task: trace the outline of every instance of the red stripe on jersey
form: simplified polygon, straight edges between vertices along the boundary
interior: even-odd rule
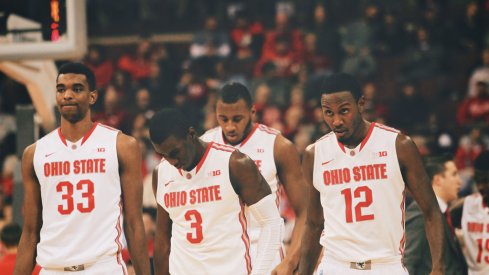
[[[65,138],[62,134],[61,132],[61,128],[58,128],[58,134],[62,142],[66,147],[67,145],[67,143]]]
[[[100,123],[98,123],[98,125],[110,130],[114,131],[118,131],[116,132],[121,131],[117,129],[107,125]]]
[[[342,142],[337,141],[340,148],[345,154],[346,152],[344,144],[340,143]]]
[[[262,124],[259,124],[259,128],[260,130],[265,132],[269,134],[276,135],[280,134],[280,131],[279,131],[275,129]]]
[[[247,136],[239,145],[240,147],[244,146],[247,142],[252,136],[255,133],[256,129],[260,126],[257,124],[255,124],[250,132]]]
[[[81,142],[81,145],[83,145],[85,141],[89,138],[97,126],[98,124],[99,123],[95,122],[90,130],[83,138]]]
[[[214,143],[213,141],[212,146],[212,148],[215,149],[228,152],[233,152],[237,149],[233,147],[228,145],[218,144],[220,143]]]
[[[403,258],[404,254],[405,238],[405,191],[404,189],[402,196],[403,194],[403,198],[400,205],[402,216],[401,223],[403,230],[403,237],[401,238],[400,243],[399,250],[401,254],[401,258]]]
[[[372,133],[376,123],[374,122],[372,122],[369,128],[368,132],[366,136],[362,141],[360,146],[359,150],[360,152],[365,145],[369,139]]]
[[[207,156],[209,152],[211,147],[212,147],[213,142],[210,142],[207,146],[207,147],[201,159],[197,165],[196,168],[196,172],[197,174],[204,163]]]
[[[248,274],[250,274],[252,269],[250,253],[249,251],[250,245],[250,241],[249,237],[247,233],[247,222],[246,217],[244,213],[245,209],[244,208],[244,204],[240,199],[240,206],[241,210],[238,216],[240,224],[241,224],[243,232],[242,233],[241,239],[242,239],[245,246],[245,256],[244,254]]]
[[[117,261],[118,263],[121,267],[123,271],[124,275],[127,275],[124,265],[121,261],[121,257],[122,245],[120,241],[121,233],[122,235],[122,230],[120,224],[122,212],[122,202],[120,199],[119,204],[119,206],[120,212],[118,217],[116,226],[117,234],[115,241],[118,247],[118,249],[116,255]]]
[[[178,169],[179,174],[182,176],[183,176],[182,170],[180,169]]]
[[[396,133],[400,133],[401,131],[391,127],[386,126],[382,124],[378,124],[378,122],[375,126],[381,129],[392,132]]]

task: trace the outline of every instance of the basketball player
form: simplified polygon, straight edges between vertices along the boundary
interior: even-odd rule
[[[453,218],[452,218],[454,226],[462,229],[463,235],[463,242],[466,248],[465,256],[469,269],[469,275],[478,275],[489,274],[489,183],[489,151],[483,151],[476,159],[474,163],[474,179],[478,192],[468,196],[451,211]]]
[[[349,75],[341,73],[327,77],[320,91],[323,116],[325,121],[332,131],[308,147],[303,160],[303,170],[305,179],[310,185],[309,205],[306,226],[303,236],[299,274],[312,274],[322,245],[323,249],[323,257],[318,268],[318,274],[408,274],[401,261],[404,248],[404,210],[405,188],[409,189],[424,214],[428,241],[430,246],[433,265],[431,274],[443,274],[442,250],[444,235],[442,224],[442,216],[416,146],[410,138],[389,127],[372,122],[365,121],[362,116],[365,100],[361,95],[360,86],[356,79]]]
[[[150,121],[150,137],[155,148],[164,158],[154,172],[153,185],[158,206],[157,227],[154,248],[155,274],[266,274],[271,270],[274,259],[281,246],[283,224],[269,186],[251,159],[233,147],[212,142],[207,143],[201,140],[182,113],[175,109],[164,109],[156,114]],[[258,259],[252,263],[249,253],[249,238],[246,231],[247,221],[244,212],[245,204],[261,228],[258,244]]]
[[[141,162],[138,144],[134,138],[127,136],[116,130],[91,121],[91,106],[96,102],[98,93],[95,89],[95,78],[93,72],[81,63],[67,63],[60,68],[56,81],[56,101],[61,117],[61,126],[25,149],[22,160],[22,173],[24,185],[24,211],[25,219],[16,264],[15,275],[30,274],[36,260],[42,267],[41,274],[70,274],[74,271],[81,271],[76,274],[127,274],[126,268],[121,256],[124,233],[129,245],[131,257],[137,274],[150,274],[149,262],[141,213],[142,189]]]
[[[297,268],[300,254],[300,238],[304,227],[306,206],[307,200],[303,199],[307,196],[300,166],[300,157],[294,145],[276,130],[261,124],[255,124],[251,121],[255,111],[248,88],[239,83],[228,83],[218,92],[216,108],[217,120],[220,126],[206,132],[201,138],[205,141],[231,145],[252,158],[269,185],[278,205],[279,200],[278,187],[278,180],[282,183],[286,193],[296,213],[296,220],[290,248],[285,258],[275,271],[282,274],[290,274]],[[248,215],[249,221],[248,232],[251,243],[252,262],[255,261],[259,231],[257,223]],[[283,254],[278,252],[274,266],[280,263]]]

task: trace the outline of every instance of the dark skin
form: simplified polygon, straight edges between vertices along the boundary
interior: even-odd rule
[[[423,211],[425,220],[427,237],[429,242],[433,264],[431,274],[443,274],[443,266],[442,253],[444,233],[442,223],[442,216],[428,177],[422,163],[420,155],[414,142],[407,136],[399,134],[396,140],[396,148],[398,159],[407,187]],[[363,97],[356,101],[350,91],[322,94],[321,102],[324,120],[336,135],[337,139],[349,148],[354,148],[366,137],[370,124],[362,118],[361,114],[363,110],[365,101]],[[299,267],[299,274],[312,274],[318,259],[321,248],[319,241],[324,224],[324,220],[320,198],[320,193],[313,187],[314,146],[309,146],[305,152],[302,166],[305,179],[309,187],[309,205],[305,231],[302,238],[301,259]]]
[[[281,135],[277,135],[274,145],[274,158],[278,177],[296,214],[296,221],[292,235],[290,247],[288,248],[286,257],[283,260],[272,272],[272,274],[292,274],[297,270],[300,254],[300,239],[304,228],[307,204],[304,199],[307,194],[300,166],[300,156],[294,144]],[[244,99],[240,99],[234,103],[225,103],[221,100],[218,100],[216,106],[216,113],[218,122],[223,131],[226,142],[233,145],[238,145],[249,135],[253,128],[252,118],[255,113],[254,107],[248,105]]]
[[[254,162],[246,155],[238,151],[234,151],[231,155],[229,161],[229,170],[231,183],[235,191],[243,202],[248,206],[256,203],[271,193],[270,187],[257,168]],[[199,162],[203,156],[208,144],[199,139],[193,127],[189,127],[186,137],[176,137],[172,135],[159,144],[154,144],[155,150],[159,153],[171,164],[176,167],[189,171],[193,169]],[[169,274],[169,259],[171,247],[171,242],[172,222],[168,213],[158,204],[157,214],[156,231],[154,246],[154,262],[155,274]],[[153,171],[153,189],[156,197],[158,184],[157,171]]]
[[[122,194],[125,235],[128,241],[130,255],[137,274],[150,274],[149,259],[147,253],[147,246],[142,219],[142,191],[141,158],[140,149],[136,140],[126,135],[119,133],[117,137],[117,151],[119,163]],[[19,275],[31,273],[35,264],[36,250],[36,245],[40,240],[40,231],[42,224],[42,208],[40,185],[34,170],[33,158],[35,150],[35,143],[25,148],[22,160],[22,172],[24,187],[24,220],[23,233],[20,241],[14,274]],[[96,90],[90,90],[86,77],[82,74],[70,74],[59,74],[57,85],[56,101],[61,114],[61,132],[68,141],[76,141],[83,137],[93,126],[90,114],[90,107],[96,102],[98,94]]]

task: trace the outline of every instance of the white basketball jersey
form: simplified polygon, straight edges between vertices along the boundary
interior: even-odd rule
[[[463,236],[466,248],[466,258],[469,269],[469,274],[476,275],[489,274],[489,208],[483,205],[482,196],[478,193],[465,197],[462,216],[462,224]]]
[[[272,195],[274,196],[277,203],[277,207],[279,206],[278,183],[278,179],[274,156],[274,146],[276,137],[280,132],[272,128],[270,128],[262,124],[255,124],[253,128],[246,138],[239,144],[233,147],[238,149],[243,153],[249,156],[254,162],[267,182],[270,186]],[[222,144],[226,144],[221,127],[216,127],[206,132],[201,138],[205,141],[209,142],[212,141]],[[254,243],[259,240],[260,229],[258,224],[254,218],[246,210],[246,215],[249,221],[248,228],[248,232],[251,242]]]
[[[158,185],[156,197],[157,203],[167,211],[172,221],[171,248],[169,262],[170,274],[249,274],[251,270],[251,261],[249,253],[249,239],[246,231],[247,223],[244,213],[244,205],[234,190],[230,181],[229,168],[229,161],[231,154],[235,148],[210,142],[202,159],[192,171],[188,172],[176,168],[164,160],[158,165]]]
[[[95,123],[92,129],[79,141],[72,143],[64,138],[59,128],[37,141],[33,160],[35,172],[40,184],[40,189],[43,209],[42,214],[43,223],[40,233],[40,241],[37,247],[37,262],[44,268],[57,268],[95,262],[103,257],[116,257],[123,267],[120,253],[122,249],[123,225],[121,194],[121,187],[116,146],[118,131],[103,125]]]
[[[380,124],[372,123],[364,140],[354,149],[347,148],[337,140],[336,135],[332,132],[324,136],[315,143],[315,152],[313,176],[314,187],[320,192],[320,197],[324,215],[324,228],[320,241],[324,249],[324,255],[338,260],[350,262],[360,262],[370,260],[380,262],[393,262],[400,261],[404,250],[404,196],[405,184],[402,177],[397,156],[395,144],[399,131]]]

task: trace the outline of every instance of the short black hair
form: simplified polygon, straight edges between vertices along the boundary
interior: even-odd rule
[[[480,171],[485,172],[489,172],[489,151],[485,150],[486,151],[481,152],[475,160],[474,163],[474,169]]]
[[[446,169],[445,164],[450,161],[453,161],[453,157],[452,157],[448,155],[443,155],[439,156],[434,156],[426,157],[424,160],[424,165],[427,173],[430,180],[431,181],[433,180],[434,176],[443,173]]]
[[[67,74],[71,73],[76,74],[80,74],[85,75],[86,78],[89,86],[89,91],[94,91],[96,88],[96,79],[94,74],[92,70],[88,67],[82,63],[76,62],[69,62],[64,64],[59,68],[59,69],[56,81],[58,81],[59,75],[63,74]]]
[[[0,233],[0,239],[5,246],[9,248],[18,246],[21,237],[22,231],[21,227],[16,223],[9,223],[4,226]]]
[[[151,141],[155,144],[160,144],[172,135],[178,138],[183,138],[187,134],[189,129],[191,126],[190,122],[186,116],[179,110],[175,108],[164,108],[156,113],[150,120],[149,125],[149,132]]]
[[[322,96],[324,94],[330,94],[338,92],[347,91],[352,94],[356,101],[358,101],[362,95],[362,91],[361,86],[357,79],[353,76],[349,74],[345,73],[336,73],[331,75],[327,76],[322,80],[322,84],[319,91],[319,96]]]
[[[238,82],[229,82],[224,85],[217,94],[217,99],[220,100],[225,103],[228,104],[236,103],[239,99],[243,99],[246,103],[248,107],[252,107],[252,98],[250,93],[247,87],[244,85]]]

